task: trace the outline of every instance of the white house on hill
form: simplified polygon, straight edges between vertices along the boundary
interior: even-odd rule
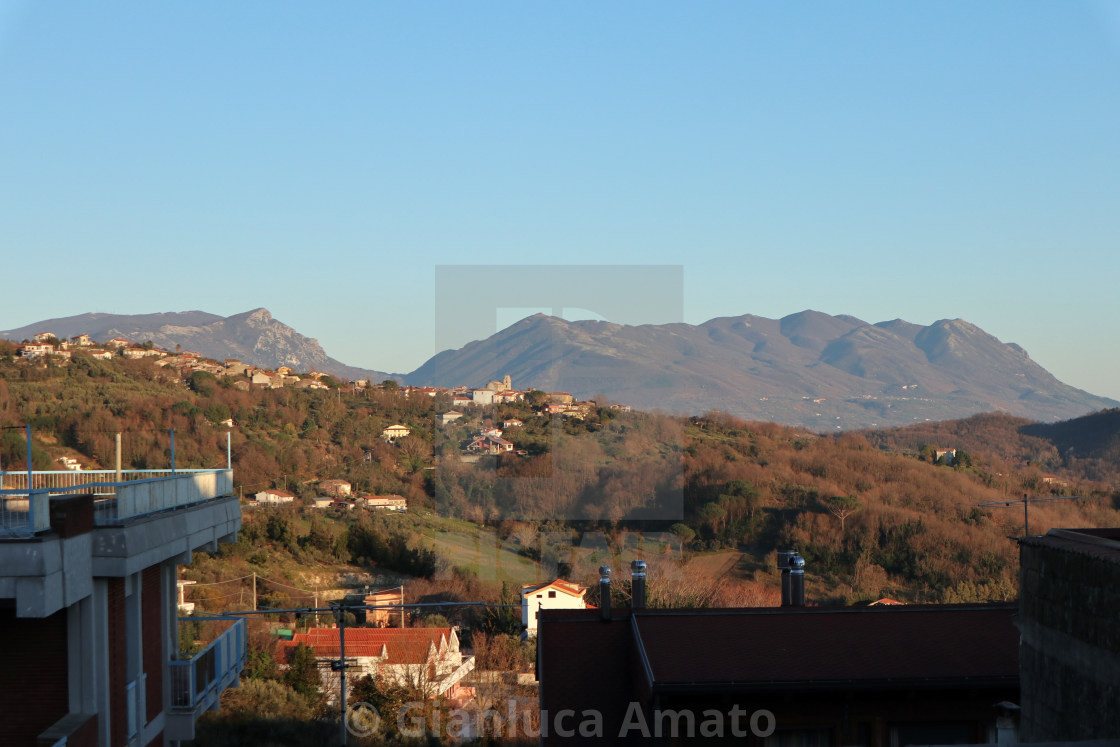
[[[522,586],[521,591],[522,623],[529,636],[536,636],[538,612],[543,609],[583,609],[587,607],[584,597],[588,588],[560,579],[548,583]]]
[[[410,434],[410,428],[400,424],[394,424],[382,430],[382,438],[387,441],[391,441],[396,439],[405,437]]]
[[[282,504],[295,502],[296,496],[287,490],[280,489],[271,489],[258,492],[255,496],[255,499],[258,504]]]

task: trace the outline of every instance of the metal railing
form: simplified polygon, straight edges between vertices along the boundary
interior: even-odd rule
[[[200,652],[189,659],[170,662],[171,708],[192,710],[214,702],[223,690],[237,681],[244,666],[247,649],[247,624],[245,619],[235,619],[226,630]]]
[[[49,503],[51,497],[90,492],[94,495],[95,524],[103,526],[118,524],[125,520],[160,511],[186,506],[229,495],[233,492],[232,469],[213,470],[137,470],[118,473],[112,470],[31,472],[29,477],[27,472],[0,472],[0,538],[27,537],[50,528]]]

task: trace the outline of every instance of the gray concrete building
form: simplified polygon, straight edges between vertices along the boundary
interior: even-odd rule
[[[6,716],[0,720],[0,744],[99,747],[166,745],[193,738],[195,718],[216,705],[221,691],[238,682],[246,651],[245,621],[239,619],[194,657],[179,656],[176,567],[190,562],[193,551],[235,540],[241,521],[239,503],[232,490],[231,469],[146,472],[0,472],[0,699]]]
[[[1043,536],[1020,539],[1020,610],[1017,622],[1021,635],[1020,656],[1021,692],[1020,739],[1025,742],[1104,739],[1120,737],[1120,529],[1054,529]]]

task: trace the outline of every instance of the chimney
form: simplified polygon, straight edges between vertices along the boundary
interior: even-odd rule
[[[646,607],[646,563],[642,560],[635,560],[631,562],[632,578],[632,610],[643,609]]]
[[[789,574],[790,582],[790,601],[789,606],[796,607],[805,607],[805,601],[804,568],[805,562],[798,554],[793,554],[789,560],[790,570]]]
[[[600,617],[603,622],[609,622],[611,619],[611,591],[610,576],[611,570],[609,566],[601,566],[599,570],[600,574],[599,588],[600,596]]]
[[[778,559],[778,567],[781,572],[781,606],[786,607],[790,606],[790,558],[797,553],[794,551],[778,551],[777,555]]]

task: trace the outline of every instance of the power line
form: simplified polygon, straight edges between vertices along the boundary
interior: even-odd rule
[[[1078,496],[1057,496],[1030,498],[1025,495],[1021,498],[998,500],[973,505],[977,507],[1010,507],[1014,504],[1022,503],[1024,511],[1024,537],[1030,537],[1029,526],[1029,504],[1049,501],[1066,500],[1094,500],[1097,498]]]
[[[231,583],[245,579],[250,577],[255,574],[245,574],[247,575],[237,578],[223,581],[202,583],[196,582],[192,585],[196,587],[219,585],[220,584]]]
[[[263,577],[256,574],[251,574],[257,576],[258,579],[272,583],[276,585],[310,594],[315,595],[319,592],[304,589]]]

